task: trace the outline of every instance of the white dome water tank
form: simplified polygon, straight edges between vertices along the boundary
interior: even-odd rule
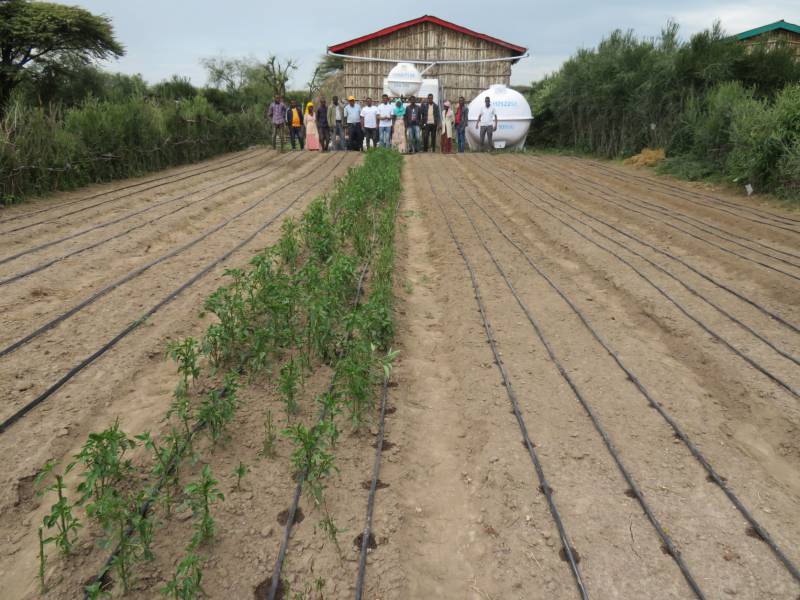
[[[498,124],[497,129],[493,134],[493,143],[496,148],[506,148],[523,149],[533,115],[530,106],[524,96],[518,92],[502,84],[496,84],[476,96],[469,105],[469,126],[467,130],[467,140],[471,150],[478,150],[480,145],[480,134],[476,126],[480,113],[481,108],[485,106],[485,97],[489,95],[492,105],[496,110]]]
[[[386,82],[391,93],[397,96],[407,97],[418,93],[422,83],[422,76],[412,63],[398,63],[389,73]]]

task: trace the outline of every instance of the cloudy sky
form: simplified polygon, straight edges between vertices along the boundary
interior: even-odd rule
[[[531,57],[515,65],[511,83],[527,84],[554,70],[579,47],[593,47],[614,28],[631,29],[644,36],[655,36],[670,18],[679,22],[683,37],[709,26],[718,18],[727,32],[735,33],[782,19],[800,24],[800,1],[778,0],[748,2],[681,0],[651,2],[620,0],[562,0],[558,2],[539,0],[468,0],[420,3],[351,2],[310,0],[304,3],[253,0],[82,0],[62,0],[111,17],[119,40],[127,47],[127,56],[106,66],[110,69],[141,74],[152,83],[176,74],[189,76],[196,85],[204,85],[206,78],[199,59],[216,55],[263,58],[270,54],[298,59],[300,66],[293,79],[293,85],[304,86],[326,47],[427,13],[531,49]]]

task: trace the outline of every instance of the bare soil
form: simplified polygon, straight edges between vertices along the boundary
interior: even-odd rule
[[[581,392],[645,500],[707,598],[790,599],[800,595],[799,585],[593,334],[590,325],[694,443],[792,562],[800,563],[800,432],[798,332],[717,285],[721,283],[794,325],[800,324],[800,223],[797,214],[730,194],[653,176],[646,170],[565,157],[506,155],[407,156],[397,238],[395,281],[398,359],[393,374],[364,598],[372,600],[579,598],[575,582],[491,350],[468,272],[448,229],[448,222],[474,272],[493,335],[591,598],[691,599],[694,595],[564,376]],[[0,288],[0,346],[6,346],[137,267],[193,239],[268,193],[270,199],[202,241],[136,277],[8,356],[0,357],[0,391],[8,401],[2,418],[30,399],[146,309],[311,186],[286,215],[294,215],[358,159],[352,155],[283,155],[255,151],[243,155],[241,163],[1,237],[0,258],[189,191],[193,195],[75,239],[76,245],[90,244],[202,196],[204,186],[233,184],[255,167],[278,170]],[[223,281],[224,267],[244,265],[251,254],[277,238],[278,221],[0,436],[5,465],[0,496],[0,585],[8,598],[36,598],[36,528],[48,506],[33,494],[32,478],[46,459],[69,459],[89,434],[119,419],[128,433],[158,429],[176,381],[172,365],[162,360],[165,341],[202,332],[209,320],[197,316],[206,295]],[[274,459],[259,457],[266,410],[285,422],[273,383],[266,378],[246,385],[229,442],[203,454],[227,499],[214,508],[218,536],[207,548],[203,585],[209,598],[264,598],[294,490],[287,439],[279,438]],[[282,575],[294,594],[324,580],[323,594],[304,598],[353,598],[377,426],[342,434],[326,502],[339,530],[336,544],[319,528],[323,514],[302,497]],[[188,513],[159,514],[156,560],[141,568],[131,598],[154,598],[172,573],[192,532]],[[53,554],[48,569],[49,598],[76,598],[107,555],[84,529],[76,556],[64,561]],[[0,279],[66,252],[72,240],[0,265]],[[305,383],[299,419],[312,422],[315,396],[326,388],[330,373],[322,367]],[[104,186],[13,208],[15,216],[112,188]],[[237,490],[233,470],[241,460],[252,469]],[[536,321],[557,362],[556,366],[528,318]],[[4,224],[0,214],[0,231],[27,223],[22,219]],[[200,471],[199,463],[183,474],[186,482]],[[53,217],[83,205],[54,208]],[[51,213],[31,214],[30,223]]]

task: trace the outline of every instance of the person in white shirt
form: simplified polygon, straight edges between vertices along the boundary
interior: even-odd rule
[[[366,100],[366,106],[363,107],[361,111],[361,124],[366,140],[366,146],[368,150],[371,142],[373,147],[377,147],[378,137],[378,125],[377,121],[378,115],[378,108],[372,105],[372,99],[368,97]]]
[[[391,148],[392,127],[393,121],[394,108],[389,102],[389,98],[387,94],[383,94],[382,99],[382,103],[378,106],[379,128],[379,146],[386,148]]]
[[[481,107],[479,117],[476,123],[476,127],[480,132],[480,149],[484,150],[484,141],[487,136],[488,138],[490,152],[492,148],[492,139],[493,133],[497,128],[497,115],[495,109],[491,104],[490,96],[485,96],[485,106]]]
[[[361,105],[355,101],[355,97],[351,95],[348,98],[348,103],[344,108],[344,119],[347,125],[349,150],[362,151],[363,135],[361,117]]]

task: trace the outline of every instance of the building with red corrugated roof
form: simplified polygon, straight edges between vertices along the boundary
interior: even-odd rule
[[[412,62],[421,70],[427,69],[424,76],[437,79],[447,98],[454,99],[462,95],[468,100],[495,83],[510,84],[511,68],[526,52],[526,48],[429,15],[425,15],[348,41],[329,46],[327,52],[354,58],[344,62],[344,87],[347,95],[351,94],[360,99],[370,96],[377,99],[383,93],[384,81],[392,67],[398,62]]]

